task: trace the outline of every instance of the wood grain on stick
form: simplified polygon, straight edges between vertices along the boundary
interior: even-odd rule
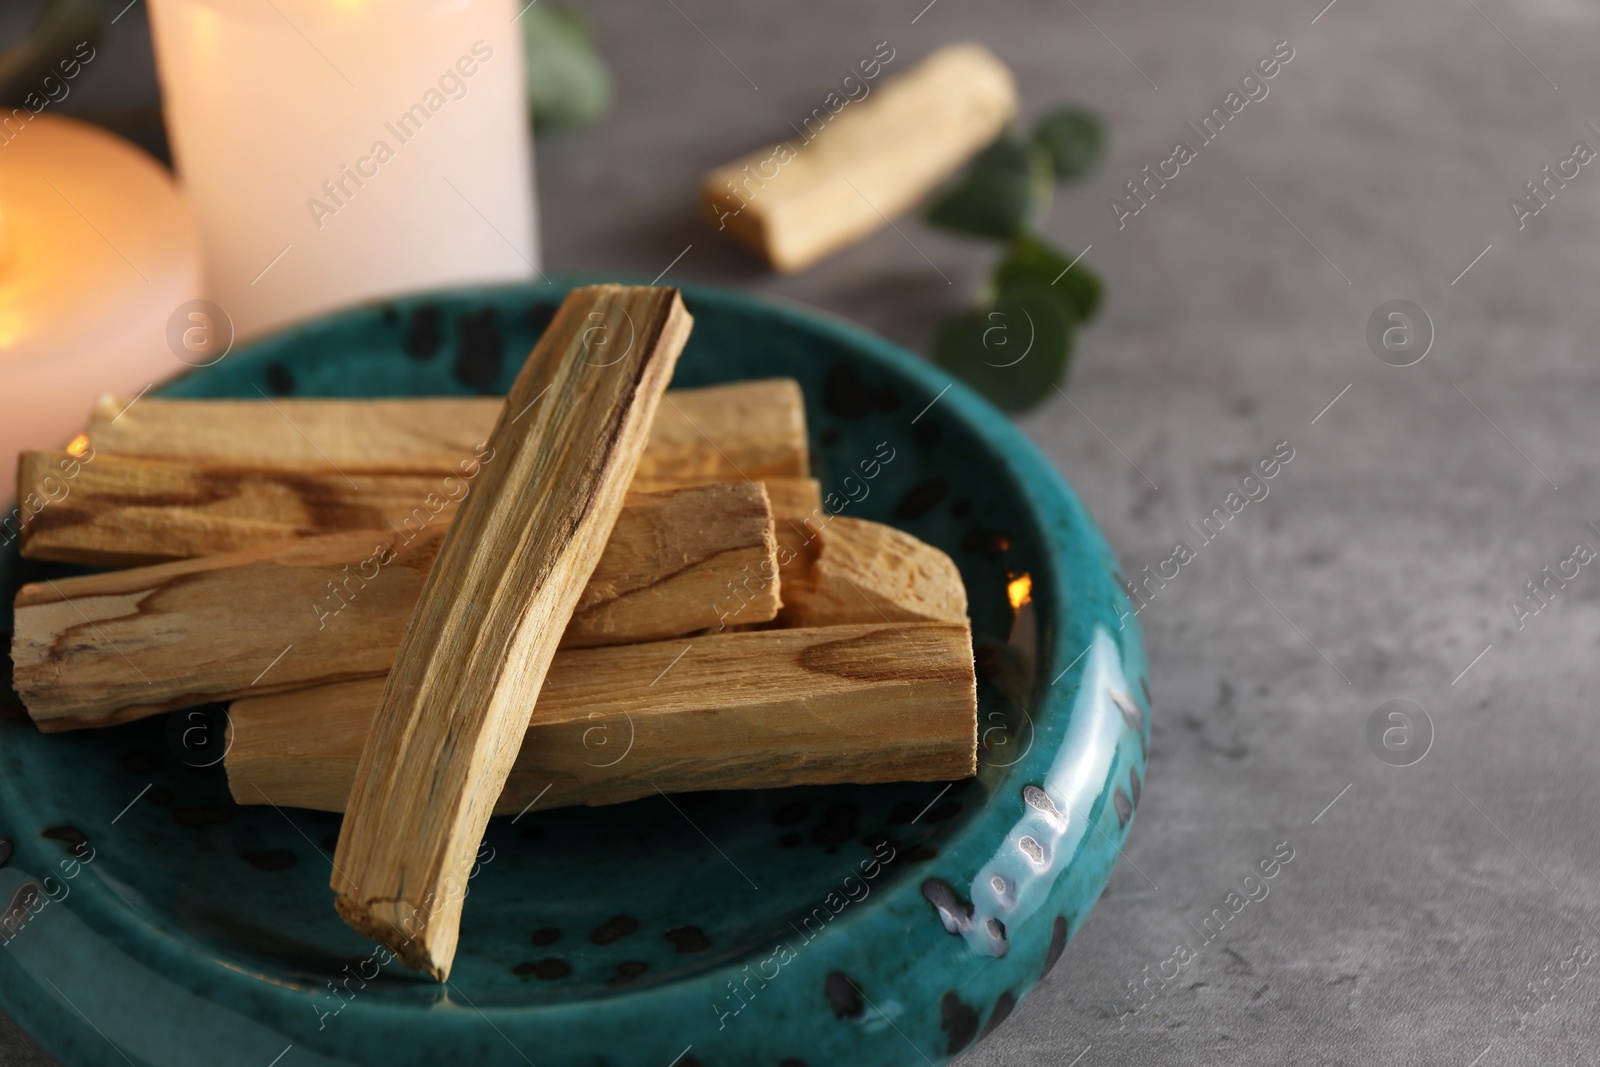
[[[65,482],[57,475],[67,453],[24,453],[19,466],[19,485],[58,497],[32,515],[21,528],[21,553],[28,558],[111,566],[130,566],[228,552],[273,542],[352,530],[388,530],[411,536],[447,526],[480,470],[494,459],[487,451],[462,462],[456,475],[363,474],[358,491],[339,472],[243,467],[228,461],[163,460],[102,454],[91,464],[80,463],[75,478]],[[814,479],[768,478],[759,483],[769,487],[776,515],[805,515],[821,503]],[[632,490],[667,491],[691,483],[748,485],[743,482],[711,483],[699,478],[675,482],[634,479]]]
[[[363,472],[449,476],[457,474],[461,463],[477,455],[505,404],[501,398],[179,400],[102,396],[93,409],[87,433],[95,454],[228,462],[241,467],[344,472],[356,486],[364,487]],[[678,482],[810,475],[803,401],[798,384],[791,379],[770,379],[672,391],[656,413],[637,477]],[[626,323],[616,345],[626,345]]]
[[[25,585],[17,596],[14,641],[15,685],[39,728],[48,731],[110,725],[193,704],[363,677],[382,677],[389,671],[447,527],[443,517],[429,526],[325,535],[175,563]],[[653,493],[630,493],[562,638],[564,648],[653,640],[714,626],[728,585],[753,570],[771,570],[776,560],[772,518],[760,483],[717,483]],[[780,587],[752,594],[747,612],[772,618],[780,606]]]
[[[570,293],[518,376],[488,442],[495,454],[458,510],[403,638],[359,762],[337,848],[332,883],[340,916],[357,931],[384,944],[409,966],[444,981],[456,951],[465,881],[494,806],[505,784],[559,640],[594,570],[638,467],[656,411],[692,324],[675,289],[594,285]]]
[[[561,652],[555,657],[495,811],[515,815],[537,798],[540,808],[618,803],[654,793],[824,784],[951,780],[975,774],[976,704],[971,637],[965,623],[874,624],[725,634],[647,644]],[[237,802],[342,811],[382,690],[381,681],[367,680],[234,702],[226,766],[231,790]]]
[[[1017,93],[1011,72],[990,52],[977,44],[958,44],[939,49],[906,73],[886,80],[863,99],[820,114],[815,124],[808,118],[796,138],[760,150],[708,173],[702,181],[702,204],[713,224],[780,272],[799,271],[870,234],[915,205],[975,153],[993,141],[1017,110]]]

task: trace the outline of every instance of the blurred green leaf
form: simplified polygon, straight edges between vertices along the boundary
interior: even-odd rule
[[[1047,151],[1021,138],[1015,131],[1008,131],[975,157],[965,173],[951,186],[938,195],[924,216],[930,225],[965,235],[1005,240],[1013,237],[1047,209],[1050,195],[1050,166]]]
[[[536,128],[553,127],[591,122],[603,116],[610,106],[611,84],[609,72],[602,58],[593,50],[585,24],[576,15],[546,0],[540,0],[525,9],[520,17],[525,55],[525,85]]]
[[[1003,288],[990,309],[965,312],[942,321],[933,343],[933,359],[1005,411],[1016,412],[1035,407],[1065,375],[1070,360],[1073,328],[1058,295],[1047,286],[1031,279],[1021,279]]]
[[[1103,151],[1106,137],[1103,124],[1093,113],[1077,107],[1063,106],[1046,113],[1034,127],[1034,140],[1048,152],[1057,182],[1077,181],[1093,169]]]
[[[1014,239],[1009,246],[1005,257],[997,264],[991,279],[991,291],[999,292],[1014,284],[1025,280],[1037,282],[1047,287],[1062,301],[1070,323],[1090,321],[1097,312],[1103,299],[1103,284],[1095,273],[1080,262],[1072,265],[1071,257],[1034,234],[1025,232]]]

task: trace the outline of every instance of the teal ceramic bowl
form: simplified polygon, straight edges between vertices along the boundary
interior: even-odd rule
[[[1112,553],[1058,473],[1002,415],[934,367],[848,324],[807,310],[709,289],[684,289],[696,325],[675,377],[678,387],[788,375],[803,384],[816,466],[833,509],[899,526],[947,551],[958,563],[970,594],[979,682],[980,775],[962,782],[695,794],[493,820],[470,893],[453,978],[443,986],[373,961],[372,947],[338,921],[327,882],[339,817],[310,811],[236,807],[195,723],[217,720],[178,713],[111,729],[41,736],[5,685],[0,733],[0,1003],[47,1049],[71,1067],[381,1065],[774,1067],[943,1063],[992,1031],[1056,963],[1108,879],[1139,800],[1149,733],[1145,656]],[[349,310],[257,342],[162,388],[167,397],[439,395],[504,392],[565,290],[543,284],[446,292]],[[18,560],[13,551],[0,561],[5,606],[20,582],[72,571]],[[884,447],[894,455],[869,482],[843,481]],[[1013,608],[1010,586],[1031,583],[1031,599]]]

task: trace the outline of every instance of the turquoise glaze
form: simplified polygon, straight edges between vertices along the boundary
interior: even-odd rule
[[[22,718],[9,687],[0,687],[0,839],[0,902],[18,927],[0,954],[0,1002],[67,1065],[397,1065],[771,1067],[942,1063],[991,1031],[1053,966],[1107,881],[1140,795],[1149,727],[1145,658],[1111,552],[1062,478],[1001,414],[934,367],[852,326],[813,312],[712,289],[684,290],[697,324],[677,372],[676,386],[790,375],[803,383],[816,466],[835,511],[896,524],[952,554],[970,590],[980,684],[980,773],[974,781],[699,794],[493,820],[467,902],[459,955],[447,986],[373,963],[372,947],[337,920],[328,883],[336,815],[231,804],[221,766],[200,767],[182,731],[218,719],[172,715],[101,731],[42,736]],[[458,291],[351,310],[262,340],[163,388],[168,397],[429,395],[503,392],[564,291],[550,284]],[[18,583],[72,570],[18,561],[13,549],[0,562],[7,606]],[[1033,601],[1013,611],[1006,583],[1027,572]]]

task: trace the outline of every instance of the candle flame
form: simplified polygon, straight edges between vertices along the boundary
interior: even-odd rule
[[[88,449],[90,441],[87,434],[79,433],[66,447],[66,451],[74,457],[81,457]]]
[[[1025,573],[1010,581],[1007,586],[1007,592],[1012,609],[1018,609],[1031,601],[1032,578],[1030,574]]]

